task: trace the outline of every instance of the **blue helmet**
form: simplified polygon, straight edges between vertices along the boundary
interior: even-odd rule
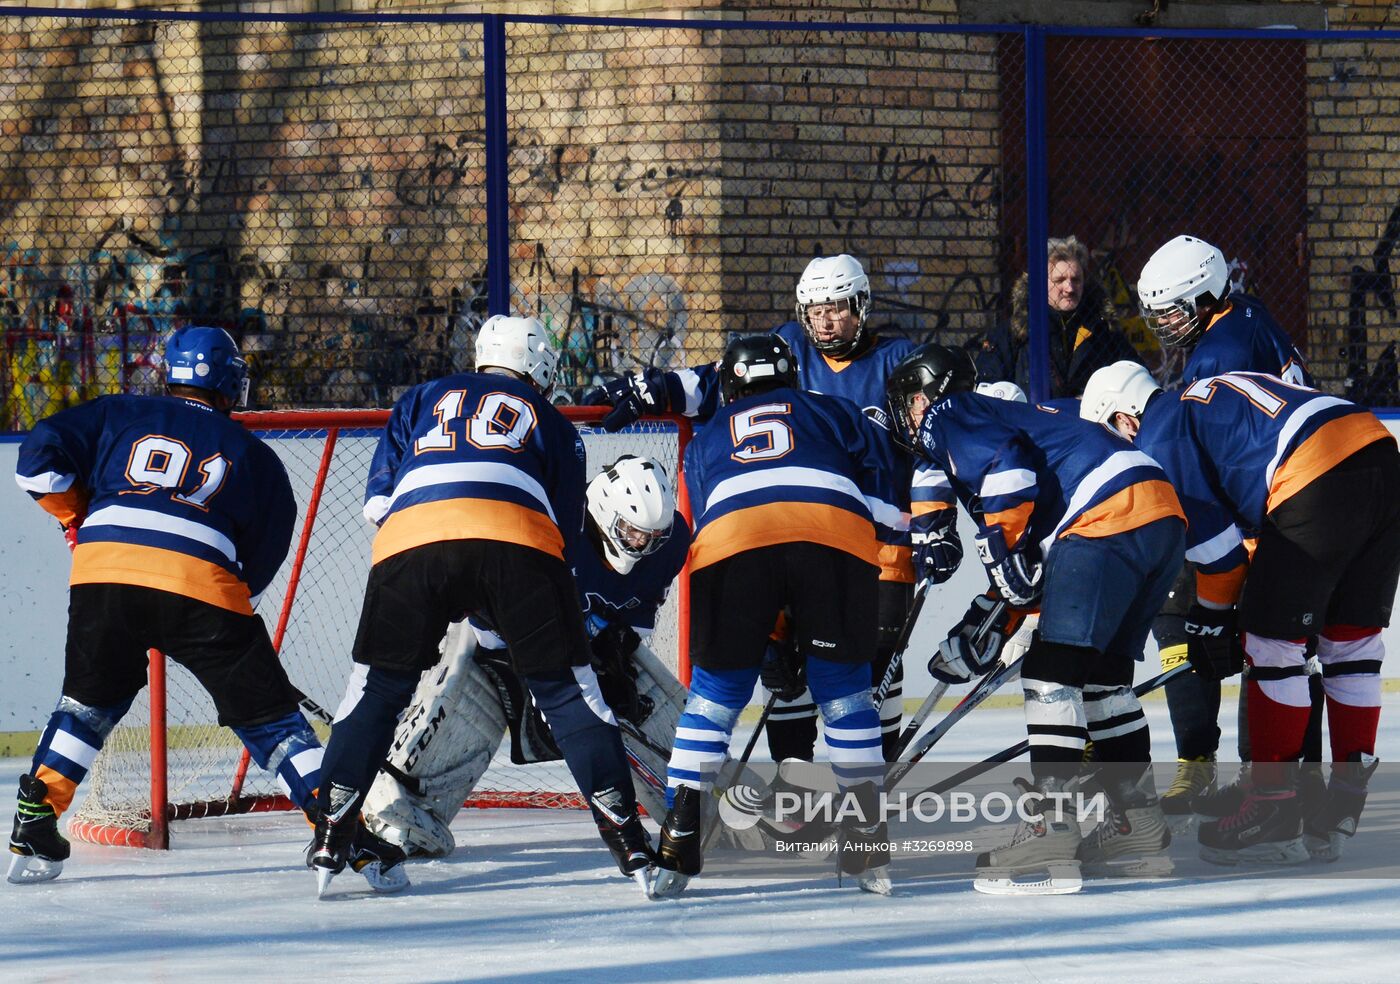
[[[167,386],[189,386],[212,390],[226,397],[236,406],[245,405],[247,395],[247,363],[240,355],[237,345],[227,332],[218,327],[185,326],[175,331],[166,344],[164,356]]]

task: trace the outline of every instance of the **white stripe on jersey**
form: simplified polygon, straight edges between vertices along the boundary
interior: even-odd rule
[[[67,491],[74,483],[76,476],[71,474],[66,475],[55,472],[46,472],[33,476],[26,476],[16,473],[15,478],[16,482],[23,491],[39,494],[59,493]]]
[[[1322,411],[1339,406],[1351,406],[1348,401],[1329,396],[1320,396],[1307,401],[1292,412],[1279,433],[1276,451],[1266,470],[1265,477],[1265,489],[1272,489],[1275,472],[1284,457],[1285,451],[1300,428],[1313,416]]]
[[[1036,478],[1033,471],[1026,469],[1012,469],[1004,471],[990,473],[985,476],[981,484],[980,495],[984,498],[990,498],[999,495],[1005,495],[1035,486]]]
[[[1200,565],[1208,565],[1223,558],[1243,542],[1242,534],[1233,523],[1212,538],[1185,551],[1185,556],[1188,561]]]
[[[923,467],[916,470],[912,484],[913,488],[951,488],[951,484],[946,474],[940,469]]]
[[[1144,452],[1134,450],[1116,452],[1084,477],[1074,491],[1065,512],[1055,528],[1040,544],[1042,555],[1046,554],[1061,531],[1088,506],[1095,495],[1113,478],[1135,467],[1148,466],[1159,469],[1157,462]]]
[[[400,479],[389,501],[389,509],[402,496],[412,491],[439,485],[467,482],[478,482],[501,485],[520,489],[536,500],[552,521],[558,523],[547,494],[538,481],[521,469],[505,463],[491,462],[450,462],[418,467],[409,471]]]
[[[675,375],[681,387],[685,397],[685,406],[678,411],[686,416],[693,417],[698,414],[700,406],[700,377],[693,369],[681,369],[675,371]]]
[[[705,503],[705,513],[728,498],[752,491],[780,486],[814,487],[830,490],[850,497],[869,509],[867,498],[853,481],[846,477],[821,469],[798,466],[788,466],[761,470],[725,479],[716,485]]]
[[[238,563],[236,547],[230,539],[216,530],[203,524],[161,513],[154,510],[123,506],[106,506],[89,515],[82,525],[85,530],[108,525],[133,529],[141,529],[172,534],[207,545],[219,551],[231,563]]]

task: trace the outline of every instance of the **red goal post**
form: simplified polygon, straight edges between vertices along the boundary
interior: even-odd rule
[[[288,559],[258,605],[292,681],[323,714],[338,705],[350,670],[350,657],[374,530],[360,514],[368,463],[390,412],[386,410],[298,410],[239,413],[234,417],[274,447],[286,466],[298,503],[298,522]],[[151,651],[150,685],[108,739],[90,771],[83,798],[67,824],[71,837],[93,843],[162,848],[169,844],[169,824],[172,820],[293,808],[272,777],[248,767],[247,753],[230,730],[217,726],[212,703],[189,673]],[[673,415],[647,417],[612,435],[600,427],[606,408],[560,407],[583,436],[590,478],[622,453],[644,454],[660,460],[674,481],[681,513],[691,516],[682,473],[683,452],[692,432],[688,419]],[[480,806],[577,807],[582,805],[562,764],[517,767],[498,755],[467,804]],[[679,578],[660,614],[652,645],[661,659],[688,681],[688,571]]]

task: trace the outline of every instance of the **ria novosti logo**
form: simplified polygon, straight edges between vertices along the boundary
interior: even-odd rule
[[[876,799],[878,816],[867,817],[857,796],[853,791],[783,790],[760,789],[746,784],[734,784],[723,793],[718,809],[721,820],[733,830],[748,830],[762,821],[789,830],[815,823],[834,825],[848,822],[862,826],[881,821],[904,823],[1002,823],[1013,818],[1031,822],[1046,816],[1051,819],[1101,822],[1107,816],[1108,802],[1105,792],[1057,791],[1043,794],[1035,790],[1016,794],[993,790],[979,795],[967,790],[910,792],[901,790],[882,792]]]

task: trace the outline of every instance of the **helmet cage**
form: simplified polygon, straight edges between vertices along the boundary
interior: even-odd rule
[[[819,300],[799,301],[795,304],[795,316],[811,344],[826,355],[842,356],[858,348],[864,339],[870,304],[870,291],[862,290],[851,296]],[[855,319],[855,332],[849,340],[835,340],[823,341],[816,335],[809,313],[810,307],[843,303]]]
[[[1145,304],[1140,305],[1140,314],[1150,329],[1164,346],[1181,347],[1193,343],[1204,331],[1206,327],[1200,309],[1202,303],[1212,306],[1219,302],[1207,291],[1194,297],[1182,298],[1158,307],[1150,307]]]

